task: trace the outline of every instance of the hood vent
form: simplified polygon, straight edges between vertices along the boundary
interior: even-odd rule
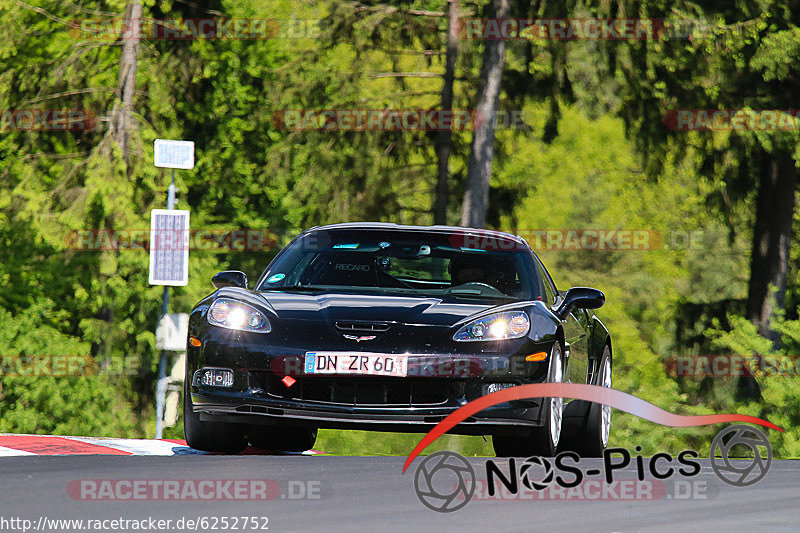
[[[336,328],[340,331],[346,333],[378,333],[388,331],[390,327],[390,323],[386,322],[358,321],[336,321]]]

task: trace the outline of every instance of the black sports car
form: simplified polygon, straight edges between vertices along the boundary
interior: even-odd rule
[[[521,384],[566,381],[611,386],[611,343],[608,331],[591,310],[604,304],[603,292],[582,286],[560,293],[538,257],[521,237],[501,232],[446,226],[421,227],[379,223],[353,223],[318,227],[305,231],[278,253],[251,289],[243,272],[225,270],[212,278],[217,291],[199,302],[190,315],[185,388],[184,427],[188,445],[201,450],[235,452],[251,444],[265,449],[295,451],[312,448],[319,427],[426,432],[456,409],[485,394]],[[455,427],[456,434],[491,435],[497,455],[554,455],[558,446],[597,456],[607,446],[611,410],[598,404],[549,398],[512,401],[487,409]]]

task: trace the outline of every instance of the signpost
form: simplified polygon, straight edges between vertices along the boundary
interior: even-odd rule
[[[169,286],[185,286],[188,282],[188,262],[189,210],[175,210],[175,169],[194,169],[194,142],[187,141],[156,139],[154,143],[154,166],[172,169],[171,182],[168,189],[167,210],[151,210],[151,238],[149,284],[154,285],[164,285],[162,309],[162,322],[168,318]],[[166,371],[167,357],[166,350],[176,346],[173,332],[171,340],[157,338],[157,342],[162,348],[159,363],[159,374],[156,395],[156,439],[162,439],[164,407],[167,382]],[[162,333],[171,329],[162,325]]]
[[[156,331],[156,348],[163,350],[180,352],[184,350],[188,334],[188,326],[189,316],[186,312],[176,314],[167,314],[162,316]]]

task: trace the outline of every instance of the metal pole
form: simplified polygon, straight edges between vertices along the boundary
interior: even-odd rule
[[[167,383],[166,371],[167,359],[166,351],[162,350],[160,356],[158,371],[158,378],[156,396],[156,424],[155,439],[161,439],[163,432],[163,420],[165,399]],[[171,175],[171,182],[168,188],[168,196],[167,209],[174,209],[175,199],[175,171],[173,167]],[[164,286],[162,309],[162,317],[168,315],[169,291],[168,286]]]

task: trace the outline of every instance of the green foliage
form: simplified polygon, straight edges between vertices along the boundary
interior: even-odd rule
[[[120,399],[119,388],[126,387],[125,381],[102,374],[97,375],[59,376],[59,368],[57,363],[52,365],[49,372],[15,362],[14,356],[88,356],[89,344],[77,338],[62,334],[49,323],[64,318],[64,312],[56,311],[52,302],[45,301],[37,303],[16,316],[0,308],[0,320],[5,325],[0,334],[0,350],[3,360],[0,388],[0,432],[39,433],[62,435],[89,435],[107,433],[122,436],[136,436],[136,421],[130,406]]]
[[[0,108],[88,109],[102,119],[97,130],[83,132],[3,131],[0,138],[0,356],[78,354],[98,363],[125,360],[134,371],[124,376],[108,371],[80,377],[0,376],[0,432],[152,437],[157,352],[153,333],[160,314],[162,288],[147,285],[148,256],[144,251],[73,251],[68,236],[76,229],[148,229],[150,209],[164,207],[169,174],[152,166],[154,138],[184,138],[196,141],[196,169],[177,172],[178,208],[190,209],[193,229],[272,229],[283,245],[293,233],[316,224],[355,220],[430,224],[435,170],[435,134],[423,132],[288,131],[273,119],[286,109],[436,109],[440,100],[441,78],[379,76],[386,73],[443,72],[445,18],[408,14],[407,9],[443,11],[447,2],[418,0],[388,5],[328,1],[222,0],[205,7],[169,0],[143,1],[145,16],[173,19],[212,16],[316,20],[321,33],[304,38],[253,40],[142,41],[139,54],[130,168],[126,168],[106,124],[115,103],[121,41],[84,39],[62,22],[90,17],[74,2],[38,2],[52,17],[16,5],[0,12]],[[752,186],[762,161],[752,156],[779,146],[798,151],[796,135],[757,132],[672,134],[663,128],[663,112],[678,107],[784,107],[797,92],[798,26],[784,4],[708,8],[684,3],[658,2],[627,9],[639,17],[682,16],[718,20],[712,32],[692,39],[619,43],[538,41],[510,41],[500,104],[505,111],[522,110],[527,129],[498,131],[488,217],[493,226],[531,236],[535,230],[627,229],[649,231],[651,247],[638,251],[537,250],[563,290],[572,285],[593,285],[605,291],[608,303],[598,313],[613,335],[615,387],[679,414],[738,412],[767,417],[788,431],[770,435],[778,456],[800,456],[800,388],[796,378],[760,378],[760,402],[735,401],[733,380],[699,381],[671,378],[663,368],[666,357],[690,353],[777,354],[750,323],[730,312],[746,298],[753,214]],[[189,286],[171,290],[171,311],[186,311],[211,290],[210,278],[218,269],[239,268],[255,279],[276,252],[190,252]],[[704,454],[716,428],[670,429],[615,411],[611,445],[642,445],[645,453],[694,447]],[[316,448],[335,454],[408,454],[420,435],[322,430]],[[454,108],[471,109],[476,98],[481,41],[460,42]],[[449,220],[457,221],[471,132],[454,132]],[[515,16],[617,16],[606,3],[524,5]],[[782,354],[800,353],[800,322],[796,320],[796,268],[792,267],[786,317],[774,323],[783,340]],[[445,436],[427,451],[451,448],[467,455],[490,455],[490,443],[479,437]],[[123,15],[126,1],[80,2],[80,7]],[[487,2],[462,2],[472,16],[483,16]],[[165,437],[181,438],[181,424],[167,429]],[[792,266],[800,261],[800,246],[791,249]]]
[[[666,372],[664,361],[671,356],[695,353],[708,343],[715,353],[734,354],[770,353],[771,341],[757,335],[754,325],[743,319],[731,316],[727,329],[704,329],[699,333],[707,339],[699,346],[688,346],[678,338],[691,338],[687,331],[677,332],[676,320],[681,310],[690,305],[703,305],[723,297],[736,300],[746,295],[747,244],[742,237],[731,241],[713,212],[703,209],[703,196],[711,184],[686,167],[665,167],[665,180],[647,180],[630,142],[625,140],[622,121],[607,116],[592,120],[576,107],[563,106],[558,137],[548,144],[539,137],[547,122],[544,105],[526,108],[526,121],[532,125],[534,134],[515,143],[510,159],[494,176],[498,182],[524,184],[530,192],[504,226],[526,237],[552,272],[559,290],[575,286],[593,286],[605,291],[607,304],[597,312],[612,334],[614,358],[614,386],[672,412],[681,414],[742,413],[766,417],[777,424],[777,412],[787,413],[771,400],[779,397],[791,406],[800,388],[790,379],[765,380],[762,404],[734,402],[735,379],[710,384],[672,378]],[[641,445],[646,454],[665,448],[675,452],[689,445],[706,454],[711,439],[719,428],[672,429],[615,411],[611,445]],[[650,249],[599,251],[561,249],[536,236],[538,230],[633,229],[650,233]],[[797,428],[784,435],[770,434],[777,455],[796,456]],[[784,334],[785,353],[797,353],[797,322],[783,320],[774,326]],[[782,418],[794,420],[785,428],[795,428],[797,411]]]
[[[315,448],[334,455],[408,455],[421,440],[423,434],[411,434],[358,431],[320,430]],[[442,450],[454,451],[466,456],[494,456],[491,444],[491,439],[487,437],[444,435],[424,450],[424,454]]]
[[[723,353],[766,356],[764,367],[768,370],[755,373],[762,395],[761,401],[736,404],[736,412],[767,418],[783,429],[783,434],[770,430],[770,441],[777,457],[800,457],[800,387],[798,387],[798,376],[800,372],[800,358],[797,357],[800,338],[800,320],[786,320],[779,317],[776,321],[774,328],[782,334],[782,350],[775,350],[771,342],[759,335],[754,325],[742,317],[735,316],[730,319],[732,328],[727,331],[711,329],[707,333],[712,340],[712,346],[721,349]],[[770,356],[786,356],[778,368],[785,372],[777,372],[774,367],[768,366]]]

